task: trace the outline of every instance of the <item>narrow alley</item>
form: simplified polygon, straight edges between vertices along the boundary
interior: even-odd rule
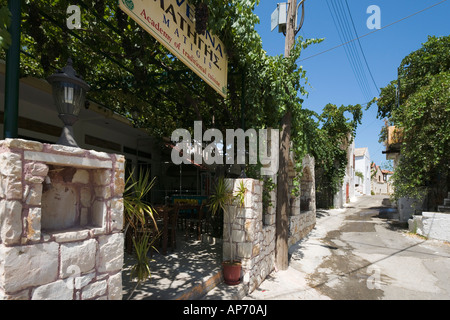
[[[392,217],[393,213],[389,206],[389,200],[384,196],[362,196],[343,209],[319,210],[317,214],[317,225],[308,237],[291,247],[289,269],[272,273],[259,288],[245,298],[260,300],[293,299],[372,300],[387,299],[391,300],[430,299],[450,299],[450,244],[442,241],[430,240],[411,234]]]

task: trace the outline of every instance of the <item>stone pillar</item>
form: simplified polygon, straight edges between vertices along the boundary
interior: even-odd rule
[[[236,217],[232,224],[232,244],[235,255],[235,259],[242,261],[242,274],[241,279],[249,293],[257,288],[270,272],[274,269],[275,257],[275,222],[270,214],[265,217],[265,223],[263,223],[262,202],[262,192],[263,182],[258,180],[250,179],[227,179],[227,181],[232,187],[235,193],[238,189],[242,181],[247,189],[243,207],[240,208],[235,205],[229,207],[229,216],[235,215]],[[224,260],[230,260],[229,225],[229,220],[225,217],[224,224],[223,254]]]
[[[307,236],[314,227],[316,223],[316,207],[315,184],[315,177],[314,172],[315,166],[315,162],[313,157],[306,155],[302,161],[303,172],[300,181],[300,193],[291,204],[291,214],[289,222],[289,232],[288,245],[291,246]]]
[[[122,299],[123,231],[124,156],[18,139],[7,139],[0,142],[0,299],[12,300],[17,299],[58,299],[77,300],[100,299]]]

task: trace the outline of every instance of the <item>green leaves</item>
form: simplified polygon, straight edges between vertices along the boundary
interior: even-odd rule
[[[0,47],[4,49],[8,49],[11,44],[11,36],[7,30],[10,25],[11,21],[11,14],[9,10],[6,6],[2,6],[0,9]]]
[[[233,195],[232,191],[229,186],[226,182],[223,176],[218,178],[218,179],[214,187],[214,192],[210,196],[208,202],[208,206],[213,216],[217,214],[220,210],[225,211],[227,205],[231,204],[233,199]]]
[[[391,82],[387,87],[381,89],[381,95],[378,101],[378,117],[388,117],[387,122],[403,130],[403,140],[401,148],[401,156],[393,177],[395,198],[408,197],[422,199],[431,192],[437,194],[450,186],[444,182],[450,175],[450,36],[440,37],[430,36],[427,42],[419,49],[406,56],[398,69],[399,79]],[[385,138],[385,130],[380,137]],[[435,198],[435,194],[429,197]]]
[[[353,140],[357,126],[361,123],[362,113],[362,109],[361,105],[351,105],[338,107],[333,104],[327,104],[320,115],[310,113],[311,121],[307,122],[308,126],[304,127],[305,133],[305,139],[309,144],[308,152],[315,157],[316,175],[316,184],[317,190],[323,194],[325,198],[332,196],[337,192],[342,183],[348,161],[347,154],[347,147]],[[318,118],[316,122],[313,121],[312,117]]]

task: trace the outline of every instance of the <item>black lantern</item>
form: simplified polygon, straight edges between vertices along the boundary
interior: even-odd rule
[[[47,81],[52,85],[53,99],[57,109],[60,118],[64,124],[63,131],[57,143],[66,146],[78,147],[78,146],[73,136],[73,125],[78,119],[78,115],[85,102],[86,91],[89,91],[90,87],[87,83],[83,81],[81,77],[77,75],[72,66],[72,61],[69,57],[67,64],[63,69],[47,78]]]

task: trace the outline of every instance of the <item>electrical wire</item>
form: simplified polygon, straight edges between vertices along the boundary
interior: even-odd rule
[[[365,89],[366,94],[366,99],[370,99],[373,95],[371,91],[368,79],[362,63],[360,55],[358,50],[354,42],[351,42],[349,45],[358,69],[361,75],[363,85]],[[344,7],[341,0],[336,0],[338,4],[338,12],[342,17],[343,25],[344,25],[347,37],[345,39],[350,40],[354,37],[350,26],[349,20]]]
[[[375,87],[377,90],[378,94],[380,94],[380,90],[375,81],[372,73],[363,50],[362,47],[361,43],[359,39],[357,31],[351,13],[347,0],[345,0],[346,6],[352,23],[353,29],[355,33],[356,38],[358,42],[359,46],[368,71]]]
[[[364,71],[362,65],[361,61],[355,47],[354,43],[349,41],[352,37],[348,21],[340,1],[338,0],[337,3],[332,0],[329,1],[327,0],[327,4],[334,23],[339,35],[339,37],[342,43],[348,43],[349,45],[344,46],[345,53],[355,76],[357,82],[364,97],[364,99],[369,100],[371,95],[367,79]]]
[[[380,31],[400,22],[432,8],[443,3],[447,1],[448,0],[443,0],[441,1],[421,10],[414,13],[410,15],[393,22],[379,29],[376,29],[359,37],[331,48],[318,53],[310,56],[303,59],[300,59],[299,62],[304,61],[323,54],[329,52],[347,44],[348,43],[352,42],[365,37],[374,33]]]

